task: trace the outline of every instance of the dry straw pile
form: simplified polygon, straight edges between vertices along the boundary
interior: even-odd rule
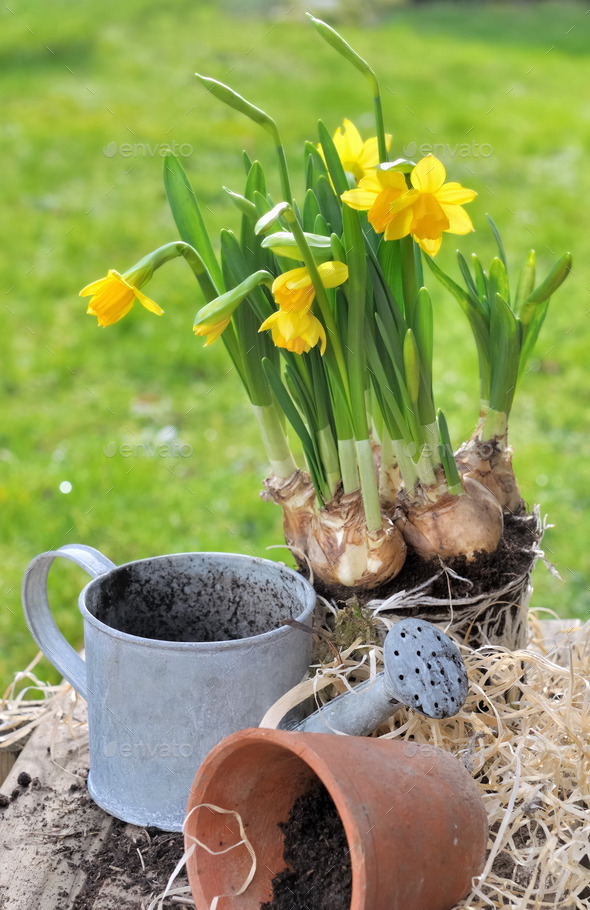
[[[532,642],[528,649],[512,652],[492,647],[465,653],[470,681],[469,695],[460,715],[444,721],[429,719],[403,707],[374,736],[436,746],[452,752],[472,773],[480,788],[488,811],[490,833],[488,857],[482,876],[473,883],[473,892],[457,906],[463,910],[482,910],[492,908],[587,910],[590,905],[590,625],[557,634],[556,641],[544,642],[547,625],[531,618]],[[371,643],[371,623],[366,632],[342,650],[332,643],[328,659],[317,665],[315,675],[271,709],[263,724],[273,727],[290,705],[315,691],[319,703],[327,695],[343,691],[380,670],[382,654],[379,645]],[[61,697],[68,687],[46,687],[35,678],[32,666],[20,675],[19,684],[39,688],[42,698],[34,702],[23,699],[23,690],[13,684],[0,703],[0,748],[28,734],[48,715],[55,714]],[[161,906],[178,906],[180,891],[171,891]],[[183,896],[180,900],[190,906],[190,898]],[[60,712],[60,723],[69,722]]]

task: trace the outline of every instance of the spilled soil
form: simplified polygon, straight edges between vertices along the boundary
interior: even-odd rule
[[[294,802],[287,822],[278,824],[284,835],[284,858],[288,866],[273,878],[273,900],[262,905],[261,910],[291,910],[295,907],[310,910],[349,910],[351,902],[352,880],[350,853],[344,829],[336,808],[326,788],[318,779],[310,789]]]

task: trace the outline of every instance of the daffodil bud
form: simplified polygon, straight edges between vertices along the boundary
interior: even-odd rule
[[[264,233],[268,230],[283,216],[293,212],[291,205],[287,202],[280,202],[274,206],[271,210],[263,215],[256,224],[255,229],[255,234],[260,234]]]
[[[230,190],[229,188],[224,186],[223,189],[242,214],[254,220],[258,218],[258,215],[256,207],[253,202],[252,202],[243,196]]]
[[[205,325],[216,324],[230,317],[239,305],[254,289],[262,284],[267,284],[270,288],[273,279],[269,272],[261,270],[251,275],[237,286],[218,297],[200,309],[196,316],[194,326],[195,330],[200,326]]]
[[[520,274],[519,279],[514,309],[517,314],[518,314],[522,305],[534,290],[536,273],[536,255],[535,250],[530,250],[525,263]]]
[[[377,82],[374,70],[330,25],[307,12],[308,17],[325,41],[329,44],[340,54],[376,86]]]
[[[561,257],[543,282],[532,292],[524,302],[520,316],[522,322],[525,327],[529,324],[532,317],[535,306],[548,300],[552,295],[561,285],[565,280],[571,271],[572,255],[568,252]]]
[[[335,260],[346,263],[347,261],[346,250],[340,238],[337,234],[333,233],[331,236],[330,241],[332,254],[332,258]]]
[[[304,261],[302,255],[293,234],[289,232],[278,232],[264,238],[261,244],[262,247],[271,249],[276,255],[300,261]],[[311,233],[303,232],[309,247],[313,250],[315,258],[321,261],[326,261],[332,258],[331,247],[331,241],[329,237]]]
[[[230,107],[245,115],[251,120],[264,128],[274,136],[277,132],[277,127],[275,121],[263,111],[249,102],[236,92],[224,84],[210,77],[203,76],[196,73],[198,79],[210,93]]]
[[[419,355],[414,334],[411,329],[408,329],[404,338],[403,355],[406,378],[406,386],[411,403],[417,402],[420,382],[420,370]]]

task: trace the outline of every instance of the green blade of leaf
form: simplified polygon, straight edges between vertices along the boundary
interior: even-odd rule
[[[568,252],[561,257],[544,280],[526,299],[523,304],[519,315],[525,328],[527,327],[531,319],[535,306],[548,300],[561,285],[571,272],[572,259],[572,255]]]
[[[413,405],[417,404],[420,384],[420,359],[414,335],[411,329],[408,329],[404,342],[403,351],[406,386],[409,398]]]
[[[476,290],[475,295],[481,303],[482,312],[489,317],[489,304],[490,294],[488,284],[487,275],[482,266],[479,259],[476,254],[472,254],[472,262],[474,270]]]
[[[446,419],[444,414],[440,408],[437,414],[437,421],[441,442],[439,446],[439,456],[444,469],[449,491],[455,495],[459,495],[464,492],[456,462]]]
[[[536,305],[531,319],[526,330],[523,329],[524,339],[521,346],[518,374],[520,378],[526,371],[527,366],[532,354],[548,310],[550,299],[542,303]]]
[[[507,303],[500,295],[496,294],[491,308],[490,319],[490,353],[491,371],[490,394],[489,401],[491,409],[509,415],[514,397],[519,365],[521,338],[521,330],[516,318]]]
[[[283,383],[279,372],[270,360],[265,357],[262,361],[262,367],[279,405],[301,442],[316,494],[321,498],[323,490],[326,486],[326,479],[323,473],[317,448],[291,398]]]
[[[486,216],[490,225],[496,241],[498,247],[500,259],[507,270],[507,262],[505,253],[503,245],[499,231],[492,218],[488,213]]]
[[[493,299],[495,294],[499,294],[507,303],[510,307],[510,295],[508,275],[505,266],[501,260],[497,257],[492,260],[490,267],[488,283],[490,299]]]
[[[471,295],[475,297],[479,297],[478,289],[473,279],[467,262],[461,252],[457,250],[457,257],[460,269],[465,283]]]
[[[320,214],[320,210],[318,202],[314,192],[312,189],[308,189],[304,198],[303,211],[303,227],[305,232],[315,232],[315,224],[317,216]]]
[[[321,213],[327,223],[330,233],[334,232],[340,235],[342,232],[342,210],[327,176],[322,175],[317,179],[316,193]]]
[[[218,294],[225,290],[220,267],[214,252],[194,191],[179,159],[171,153],[164,158],[164,185],[170,207],[181,238],[195,248],[205,264],[215,286]]]
[[[350,188],[348,182],[340,157],[334,144],[333,140],[321,119],[318,124],[318,133],[320,142],[325,158],[328,170],[337,196],[339,196],[345,192]]]
[[[530,250],[524,265],[520,273],[519,278],[514,306],[513,309],[516,315],[520,315],[521,308],[524,302],[534,290],[536,275],[536,255],[535,250]]]

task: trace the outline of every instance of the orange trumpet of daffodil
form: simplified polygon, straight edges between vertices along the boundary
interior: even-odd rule
[[[276,278],[272,285],[272,293],[279,306],[279,310],[266,319],[260,327],[259,331],[272,330],[273,341],[277,347],[282,347],[299,354],[307,352],[321,341],[321,353],[324,353],[326,346],[326,335],[323,325],[310,311],[315,297],[315,289],[307,268],[301,267],[286,272]],[[332,261],[318,265],[318,270],[323,286],[327,288],[333,288],[345,282],[348,277],[348,267],[340,262]]]
[[[396,240],[410,234],[425,253],[434,257],[440,248],[443,233],[466,234],[474,229],[471,220],[462,206],[475,198],[476,192],[466,188],[455,182],[445,183],[446,173],[444,166],[434,155],[428,155],[417,163],[410,175],[411,188],[408,188],[405,177],[401,172],[388,169],[377,169],[374,173],[363,178],[357,188],[345,192],[341,199],[352,208],[368,212],[369,221],[377,233],[384,233],[385,240]]]

